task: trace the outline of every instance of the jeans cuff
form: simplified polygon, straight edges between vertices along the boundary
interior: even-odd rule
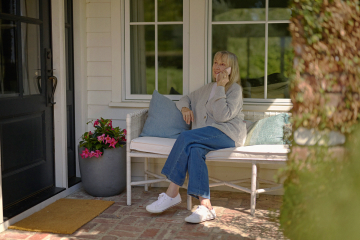
[[[200,195],[200,194],[188,191],[187,194],[197,199],[199,199],[199,197],[202,197],[210,200],[210,193],[208,196],[204,195]]]
[[[175,181],[172,179],[166,174],[162,172],[160,173],[164,175],[165,175],[167,179],[179,186],[182,187],[184,182],[181,184],[176,181]]]

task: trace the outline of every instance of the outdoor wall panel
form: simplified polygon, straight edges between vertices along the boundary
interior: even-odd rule
[[[89,91],[94,90],[96,91],[107,90],[111,91],[112,90],[111,85],[112,78],[110,77],[88,77],[88,89]]]
[[[97,17],[101,18],[108,17],[110,16],[111,6],[111,4],[109,3],[88,3],[87,6],[86,16],[89,17]]]
[[[111,33],[87,33],[87,47],[107,47],[107,46],[111,47]]]
[[[110,32],[111,30],[111,19],[109,18],[87,18],[87,32],[99,32],[97,33],[104,32]]]
[[[111,100],[111,91],[88,91],[88,104],[104,105],[108,106],[108,105]]]
[[[111,63],[112,57],[112,51],[111,47],[88,47],[87,50],[87,61],[91,62],[96,61],[110,61]]]
[[[111,62],[88,62],[87,71],[87,76],[98,77],[111,77]]]

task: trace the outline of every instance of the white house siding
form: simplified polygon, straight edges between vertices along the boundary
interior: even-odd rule
[[[112,119],[115,126],[122,128],[126,128],[126,115],[139,109],[145,105],[142,104],[135,108],[115,106],[113,93],[121,95],[121,91],[113,91],[120,86],[115,86],[112,76],[113,68],[112,70],[114,56],[111,54],[118,54],[118,46],[113,47],[112,38],[118,32],[112,32],[112,17],[119,20],[119,16],[111,16],[111,13],[117,12],[112,9],[112,0],[86,0],[86,30],[87,34],[86,38],[87,54],[87,88],[88,120],[96,119],[100,117]],[[206,4],[206,0],[197,0],[195,1],[190,1],[190,19],[194,19],[194,23],[190,23],[190,68],[189,78],[198,80],[189,82],[189,91],[192,91],[205,83],[205,60],[206,46],[204,46],[206,36],[205,32],[206,26],[205,22],[206,14],[205,8]],[[227,163],[223,164],[215,163],[208,163],[209,173],[212,177],[228,180],[233,180],[243,178],[250,177],[251,173],[251,169],[250,164],[237,164]],[[143,180],[143,172],[144,170],[143,159],[133,159],[132,168],[132,180]],[[273,180],[278,168],[277,164],[269,166],[260,166],[259,177],[270,180]],[[153,170],[159,174],[166,159],[150,159],[149,170]],[[251,111],[255,108],[259,109],[259,106],[250,105],[244,108]],[[152,185],[155,187],[169,185],[166,183],[160,183]],[[233,190],[227,187],[218,187],[215,189],[224,190]],[[268,106],[264,106],[259,110],[272,109]],[[281,191],[271,193],[274,194],[281,194]],[[88,130],[93,129],[89,125]]]

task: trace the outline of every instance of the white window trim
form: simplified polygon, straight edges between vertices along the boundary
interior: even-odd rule
[[[122,13],[124,17],[124,41],[124,63],[126,63],[122,65],[125,71],[123,78],[124,80],[122,86],[124,91],[122,91],[122,102],[126,102],[131,101],[131,102],[138,101],[142,102],[144,101],[148,102],[151,98],[151,94],[131,94],[130,83],[131,78],[130,73],[130,25],[155,25],[156,29],[158,25],[173,24],[183,24],[183,95],[164,95],[172,100],[178,100],[184,95],[188,94],[189,65],[188,67],[189,57],[189,20],[189,10],[190,5],[189,0],[183,0],[183,22],[157,22],[157,11],[155,11],[155,22],[147,23],[149,22],[141,22],[131,23],[129,14],[125,13],[130,7],[130,0],[125,0],[123,6],[124,12]],[[157,59],[158,50],[157,41],[157,35],[155,35],[155,59]],[[155,69],[157,69],[157,61],[155,61]],[[156,90],[158,82],[156,80],[155,85]],[[157,80],[157,72],[155,72],[156,76],[155,77]],[[156,2],[155,9],[157,6],[157,0]]]
[[[266,0],[265,13],[265,20],[259,21],[230,21],[212,22],[212,1],[210,0],[208,4],[208,27],[207,31],[208,33],[208,50],[207,48],[208,54],[207,65],[208,69],[207,74],[211,74],[212,64],[212,25],[247,24],[265,24],[265,46],[264,77],[264,98],[260,99],[261,98],[244,98],[244,105],[248,104],[249,106],[254,104],[265,107],[270,106],[274,107],[278,106],[282,109],[291,109],[292,105],[290,99],[283,98],[273,99],[267,99],[267,89],[268,57],[268,25],[276,23],[290,23],[290,20],[268,20],[269,0]],[[209,83],[211,80],[209,77],[208,79]]]

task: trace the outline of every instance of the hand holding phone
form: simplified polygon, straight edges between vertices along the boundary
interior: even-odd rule
[[[219,73],[216,77],[217,86],[225,86],[228,81],[229,83],[229,76],[231,73],[231,67],[227,67],[229,68],[226,68],[223,72]]]

